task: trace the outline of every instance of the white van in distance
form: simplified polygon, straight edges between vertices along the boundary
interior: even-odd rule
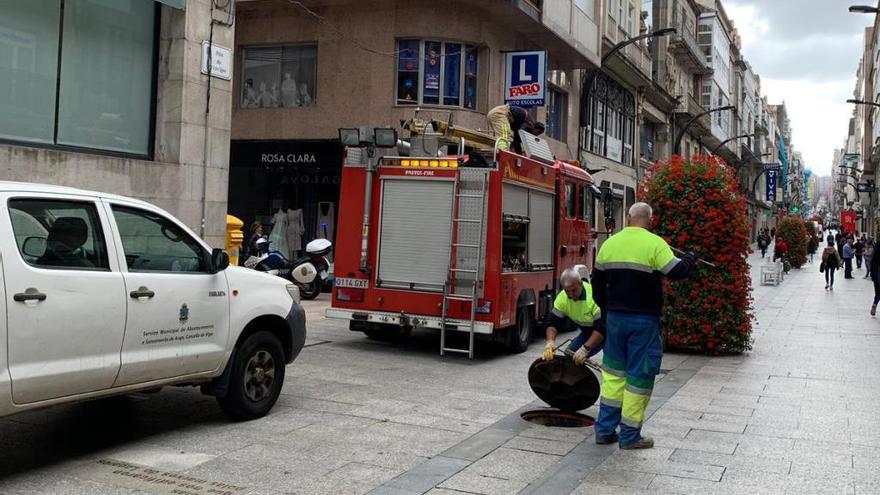
[[[296,358],[305,343],[305,314],[299,303],[298,289],[281,278],[230,265],[226,253],[208,246],[177,219],[153,205],[130,198],[54,186],[0,181],[0,350],[0,416],[49,405],[154,389],[167,385],[200,385],[203,392],[215,396],[222,409],[235,419],[253,419],[264,415],[274,406],[284,381],[285,366]]]

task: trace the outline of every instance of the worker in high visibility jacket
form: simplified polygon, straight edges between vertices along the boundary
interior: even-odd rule
[[[555,340],[559,329],[573,323],[580,331],[579,335],[569,344],[569,349],[575,353],[573,359],[576,364],[583,365],[588,357],[596,354],[601,351],[604,338],[604,326],[600,309],[593,299],[591,286],[573,269],[565,269],[560,276],[560,285],[563,289],[556,297],[550,317],[550,322],[546,330],[546,343],[542,358],[546,361],[553,361],[555,354],[556,344]]]
[[[497,106],[491,109],[487,115],[491,127],[496,137],[501,139],[498,145],[499,149],[508,149],[512,144],[514,152],[523,153],[520,136],[518,131],[522,129],[536,136],[542,135],[546,128],[543,123],[533,121],[529,116],[526,109],[519,107],[507,104]]]
[[[651,438],[641,436],[641,429],[654,384],[654,380],[660,369],[662,354],[660,323],[663,300],[663,276],[673,279],[683,279],[692,272],[695,258],[691,252],[677,259],[668,244],[661,238],[648,230],[652,224],[652,208],[644,203],[635,203],[629,210],[627,227],[604,242],[599,250],[593,271],[592,284],[594,296],[605,316],[606,332],[603,360],[603,378],[599,414],[595,427],[596,444],[609,444],[618,442],[621,449],[652,448],[654,443]]]

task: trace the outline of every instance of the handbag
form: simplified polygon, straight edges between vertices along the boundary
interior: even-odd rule
[[[820,273],[824,273],[826,268],[824,262],[821,262],[819,266],[819,269]]]

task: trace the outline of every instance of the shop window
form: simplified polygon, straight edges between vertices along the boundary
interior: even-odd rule
[[[574,219],[576,214],[576,210],[577,198],[576,188],[574,184],[566,181],[565,186],[565,198],[566,218]]]
[[[654,123],[647,121],[643,123],[640,135],[640,148],[641,158],[650,162],[655,162],[655,154],[654,150],[655,140],[655,133],[656,127]]]
[[[241,108],[281,108],[310,107],[316,104],[317,53],[317,45],[312,44],[264,47],[246,47],[243,51],[243,79],[241,95]]]
[[[63,0],[31,2],[0,0],[0,28],[2,48],[0,54],[0,139],[145,155],[150,155],[152,141],[154,70],[156,59],[156,8],[154,3],[137,0],[120,0],[109,3],[92,0]]]
[[[546,134],[550,138],[564,142],[566,141],[567,111],[568,107],[567,94],[551,86],[548,93],[547,124]]]
[[[443,43],[438,41],[398,40],[397,83],[396,100],[398,104],[415,104],[437,105],[475,109],[477,101],[478,57],[478,50],[475,46],[458,43]]]
[[[632,167],[635,112],[634,96],[614,80],[603,74],[595,72],[585,82],[581,106],[582,137],[581,148]]]

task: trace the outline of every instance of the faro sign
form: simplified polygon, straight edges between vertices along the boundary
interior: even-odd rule
[[[506,52],[505,98],[505,103],[522,107],[544,106],[546,102],[547,60],[547,55],[545,51],[529,51],[525,52]]]

